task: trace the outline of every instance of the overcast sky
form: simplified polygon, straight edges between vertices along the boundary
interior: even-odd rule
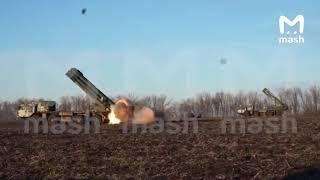
[[[78,95],[84,93],[64,75],[70,67],[76,67],[99,88],[108,95],[134,93],[138,95],[153,94],[164,94],[176,98],[188,97],[204,91],[213,92],[223,90],[231,92],[242,90],[260,90],[265,87],[275,88],[281,86],[304,86],[319,82],[320,52],[319,46],[320,38],[320,1],[251,1],[177,0],[113,0],[85,0],[74,1],[60,0],[50,1],[30,0],[26,1],[12,0],[2,0],[0,14],[0,63],[1,100],[12,100],[19,97],[42,97],[54,99],[64,95]],[[278,20],[280,15],[284,15],[291,19],[300,14],[305,18],[304,44],[286,45],[278,44],[279,31]],[[87,14],[81,15],[81,8],[87,8]],[[225,58],[227,62],[221,63],[221,58]]]

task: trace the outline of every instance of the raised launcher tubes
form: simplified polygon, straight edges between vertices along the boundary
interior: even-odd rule
[[[101,112],[103,116],[107,116],[107,114],[111,111],[110,109],[111,105],[114,105],[115,103],[97,88],[86,78],[83,75],[79,70],[75,68],[72,68],[65,74],[76,84],[87,94],[96,101],[99,105],[103,107],[106,112],[106,113]]]
[[[275,101],[275,105],[279,108],[284,111],[287,110],[288,110],[288,105],[283,102],[278,98],[274,95],[273,94],[271,91],[266,88],[264,88],[263,91],[266,95]]]

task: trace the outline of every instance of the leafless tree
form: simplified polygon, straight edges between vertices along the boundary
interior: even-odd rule
[[[165,112],[166,116],[173,118],[179,118],[191,115],[196,116],[201,115],[205,117],[221,116],[234,115],[237,111],[237,109],[250,105],[260,108],[273,106],[275,105],[272,100],[261,93],[255,92],[249,92],[247,93],[241,92],[233,94],[220,91],[212,94],[207,92],[200,93],[193,97],[174,102],[171,99],[164,95],[155,95],[139,97],[133,94],[132,93],[126,96],[118,96],[119,99],[124,97],[128,99],[135,105],[146,106],[158,111]],[[288,105],[292,113],[296,114],[299,113],[315,113],[320,111],[320,86],[312,86],[303,90],[299,87],[287,88],[280,88],[277,95],[284,102]],[[63,96],[58,103],[59,105],[59,110],[64,111],[85,111],[95,109],[94,101],[87,96]],[[28,104],[34,101],[35,102],[39,101],[39,99],[33,99],[21,98],[13,102],[5,101],[0,101],[0,118],[7,120],[15,117],[16,110],[19,104]]]
[[[181,104],[176,102],[174,103],[173,103],[167,108],[166,113],[166,117],[171,120],[177,120],[182,118],[183,116],[183,115],[180,109]]]
[[[129,93],[131,94],[128,94],[127,98],[135,105],[139,103],[140,98],[133,93]]]
[[[64,96],[60,98],[59,109],[59,110],[64,111],[71,111],[72,107],[72,102],[70,97],[68,96]]]
[[[312,108],[314,112],[319,112],[320,96],[320,88],[317,86],[313,86],[309,88],[309,90],[311,97],[313,108]]]
[[[306,90],[306,92],[305,90],[302,96],[303,102],[303,109],[305,113],[312,113],[314,109],[313,107],[312,98],[312,97],[309,91]]]
[[[224,107],[223,108],[224,102],[224,93],[222,92],[218,92],[215,94],[214,101],[215,102],[213,102],[215,106],[216,115],[223,115]]]
[[[140,105],[146,106],[154,109],[155,110],[164,112],[169,106],[171,102],[172,101],[168,99],[167,96],[163,95],[158,96],[154,95],[150,96],[146,96],[142,98],[138,101]]]
[[[0,120],[5,121],[9,121],[15,119],[15,108],[16,110],[14,102],[5,101],[1,103],[1,108],[0,112],[1,114],[1,118]]]
[[[208,93],[202,93],[197,95],[195,104],[199,106],[199,113],[204,117],[209,117],[213,115],[214,110],[214,106],[213,104],[211,95]]]
[[[249,92],[247,95],[247,99],[249,104],[254,107],[257,107],[258,109],[259,103],[259,97],[257,92]]]
[[[291,88],[283,89],[285,88],[280,89],[279,95],[282,101],[283,101],[287,104],[294,114],[296,114],[300,112],[302,101],[302,92],[301,88],[297,87],[293,87],[295,88]]]

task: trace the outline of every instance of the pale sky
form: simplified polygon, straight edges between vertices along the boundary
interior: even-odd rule
[[[27,1],[1,0],[0,61],[1,100],[11,100],[21,97],[41,97],[55,99],[61,96],[83,94],[83,92],[64,75],[70,67],[77,67],[90,80],[107,95],[114,96],[118,94],[134,93],[138,95],[153,94],[165,94],[174,98],[181,98],[191,96],[201,92],[252,90],[260,90],[265,87],[275,88],[281,86],[305,86],[310,84],[319,83],[320,54],[319,50],[320,32],[320,1],[251,1],[179,0],[138,0],[134,1],[124,0],[90,0],[68,1],[64,0],[48,1],[33,0]],[[280,36],[278,22],[279,16],[284,15],[291,19],[300,14],[305,18],[304,44],[286,45],[278,44],[277,38]],[[87,8],[87,15],[81,15],[81,8]],[[227,58],[227,64],[220,64],[221,58]]]

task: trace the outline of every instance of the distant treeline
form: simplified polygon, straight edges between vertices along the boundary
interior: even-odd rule
[[[160,112],[164,112],[167,118],[180,118],[188,114],[201,115],[202,117],[225,116],[230,116],[235,115],[238,109],[242,107],[243,108],[249,105],[259,108],[269,107],[274,105],[274,101],[261,92],[240,92],[235,94],[222,92],[218,92],[214,93],[200,93],[194,97],[178,101],[174,101],[165,95],[154,95],[141,97],[130,94],[126,96],[119,96],[112,99],[116,100],[122,98],[126,98],[130,100],[133,105],[146,106]],[[312,86],[305,89],[299,87],[289,88],[280,88],[273,93],[289,106],[288,113],[293,114],[312,113],[316,113],[320,112],[320,86]],[[81,111],[92,110],[95,106],[94,102],[87,96],[62,96],[58,102],[58,109],[62,111]],[[21,98],[14,102],[4,101],[0,101],[0,116],[1,120],[7,120],[14,119],[18,105],[22,103],[29,103],[33,101],[37,101],[42,99],[29,99]]]

